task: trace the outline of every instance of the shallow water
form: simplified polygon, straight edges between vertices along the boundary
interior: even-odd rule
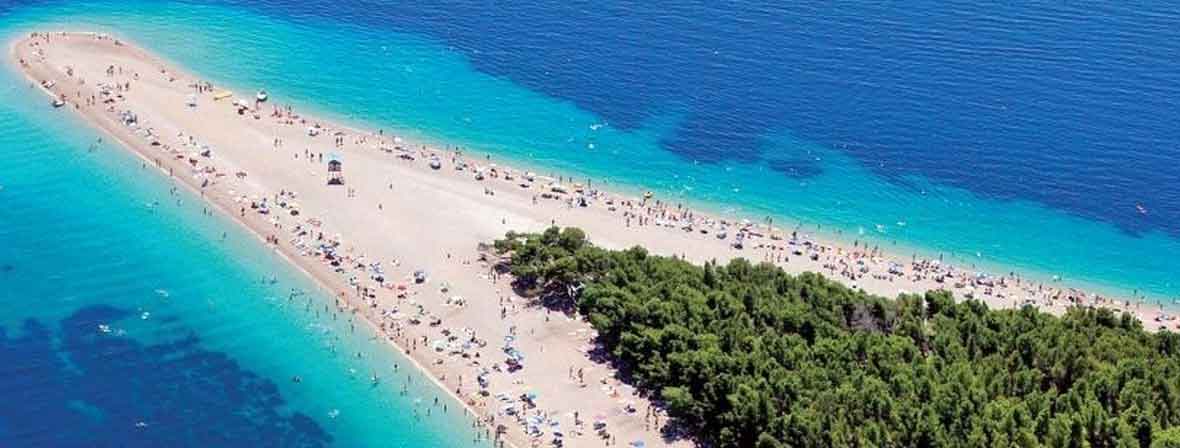
[[[481,446],[457,403],[449,403],[447,412],[433,405],[433,398],[445,395],[397,353],[375,339],[368,327],[323,309],[332,300],[228,219],[204,215],[200,199],[182,190],[172,194],[169,183],[121,148],[95,143],[98,137],[72,116],[49,108],[42,95],[29,89],[6,69],[0,81],[0,146],[4,162],[0,167],[0,368],[0,446]]]
[[[656,6],[575,3],[559,7],[522,4],[487,5],[453,1],[429,6],[366,2],[339,6],[274,0],[261,2],[67,3],[15,10],[11,22],[116,30],[203,74],[249,91],[265,85],[278,99],[295,98],[306,109],[563,172],[752,216],[774,215],[783,223],[820,226],[829,233],[911,251],[955,257],[965,264],[1018,270],[1125,293],[1136,290],[1158,297],[1180,295],[1177,231],[1180,179],[1173,169],[1178,156],[1174,109],[1161,101],[1180,90],[1180,69],[1164,62],[1179,49],[1173,12],[1114,8],[1097,18],[1084,7],[1025,6],[987,9],[956,3],[888,10],[866,5],[775,7],[739,3],[720,11],[710,5]]]
[[[1102,4],[981,6],[970,2],[928,2],[886,7],[866,3],[828,4],[575,2],[553,3],[452,1],[432,3],[291,1],[42,2],[31,5],[0,0],[0,36],[53,27],[114,31],[242,92],[266,87],[279,102],[294,97],[301,108],[550,170],[580,175],[630,191],[647,191],[746,217],[773,215],[778,223],[913,252],[951,257],[961,264],[1063,278],[1107,291],[1148,293],[1153,298],[1180,296],[1180,239],[1180,141],[1172,99],[1180,89],[1180,42],[1176,11]],[[36,389],[56,412],[115,426],[85,398],[63,404],[61,397],[89,392],[64,383],[86,382],[71,364],[52,361],[73,350],[102,350],[102,340],[69,344],[72,322],[129,313],[112,327],[128,327],[125,368],[160,364],[171,353],[193,350],[239,367],[226,381],[249,385],[233,403],[284,402],[261,423],[226,423],[227,429],[259,424],[307,435],[327,434],[336,445],[378,440],[428,445],[468,440],[461,423],[429,418],[408,432],[414,402],[387,393],[381,402],[347,371],[384,369],[399,358],[358,337],[338,343],[383,354],[363,362],[325,354],[326,340],[302,308],[278,304],[291,288],[312,288],[226,222],[202,216],[191,198],[185,207],[170,205],[167,184],[153,176],[126,176],[138,163],[110,147],[87,153],[92,136],[70,119],[57,120],[6,71],[0,107],[0,186],[0,322],[6,330],[5,346],[43,362],[1,368],[54,370]],[[20,437],[45,437],[56,426],[44,421]],[[112,408],[106,412],[131,419],[141,408]],[[181,398],[182,392],[145,388],[142,393]],[[25,333],[23,320],[34,319],[47,330]],[[112,373],[110,391],[132,390]],[[15,427],[0,416],[0,441]],[[258,282],[271,274],[281,277],[276,287]],[[199,343],[173,348],[192,332]]]

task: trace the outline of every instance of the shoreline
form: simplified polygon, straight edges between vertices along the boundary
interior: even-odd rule
[[[1180,314],[1180,297],[1157,291],[1145,292],[1133,283],[1116,280],[1084,279],[1070,273],[1042,266],[1033,259],[1025,263],[991,257],[984,245],[984,258],[977,261],[969,248],[953,252],[923,246],[921,241],[894,241],[890,236],[873,232],[866,222],[864,236],[858,239],[855,228],[839,228],[837,224],[819,222],[813,217],[790,215],[723,199],[701,199],[661,190],[659,194],[674,202],[681,202],[689,208],[711,215],[738,219],[771,216],[778,223],[797,225],[817,240],[849,249],[857,239],[884,247],[886,252],[898,259],[914,254],[921,258],[933,259],[942,254],[953,264],[961,268],[969,268],[993,275],[1003,275],[1012,272],[1026,280],[1065,290],[1079,290],[1122,301],[1129,298],[1130,302],[1148,306],[1163,305],[1168,314]],[[400,135],[408,146],[426,146],[438,151],[460,149],[472,155],[483,155],[486,151],[476,151],[465,144],[452,144],[447,138],[432,135],[424,129],[403,125],[397,122],[380,123],[358,114],[321,107],[309,98],[297,98],[292,103],[308,114],[361,134],[367,130],[384,129],[388,135]],[[560,168],[546,165],[555,159],[549,158],[541,159],[519,154],[495,154],[492,159],[499,159],[505,165],[546,174],[551,177],[561,176],[583,180],[589,178],[572,166]],[[638,197],[651,186],[599,176],[593,179],[596,186],[601,179],[607,190],[629,197]],[[156,58],[176,67],[183,67],[191,72],[195,70],[149,50],[145,50]],[[100,34],[119,36],[117,30],[106,28]],[[241,86],[237,83],[223,85],[237,91]],[[508,146],[492,143],[496,148]]]
[[[1125,307],[1159,306],[1164,308],[1159,312],[1149,314],[1153,318],[1160,313],[1168,315],[1180,314],[1180,308],[1172,309],[1168,305],[1180,304],[1180,300],[1143,292],[1134,287],[1106,282],[1083,280],[1034,267],[1021,266],[1000,260],[990,259],[972,260],[969,252],[948,252],[894,240],[866,229],[859,238],[843,229],[831,230],[831,225],[800,217],[780,215],[751,206],[699,199],[684,195],[668,197],[666,205],[683,205],[686,209],[700,211],[705,215],[737,222],[743,219],[753,220],[755,212],[760,216],[772,218],[778,232],[790,232],[789,228],[793,228],[822,244],[849,250],[858,242],[877,246],[892,259],[903,260],[906,252],[919,259],[935,260],[945,256],[947,263],[964,271],[968,270],[991,276],[1017,278],[1056,289],[1075,291],[1100,297],[1109,302],[1124,302],[1128,305],[1111,307],[1121,310]],[[610,194],[638,201],[647,187],[609,179],[602,180],[587,177],[583,174],[546,166],[540,163],[504,155],[497,155],[487,160],[501,160],[503,167],[520,168],[518,172],[533,171],[550,178],[562,178],[569,182],[600,182]],[[453,153],[461,152],[468,164],[480,161],[467,153],[481,153],[459,145],[454,145],[436,138],[415,136],[403,141],[408,146],[417,146],[439,152]],[[360,117],[344,117],[330,111],[316,109],[315,113],[323,114],[344,123],[343,127],[355,132],[362,132],[365,127],[378,128]],[[897,295],[880,294],[889,299],[894,299]],[[784,220],[789,226],[777,224]],[[846,282],[835,276],[827,275],[832,278]],[[394,130],[403,129],[393,125]],[[407,131],[422,134],[417,130]]]
[[[373,315],[374,311],[394,303],[399,307],[417,305],[421,314],[445,316],[448,321],[459,321],[464,328],[479,328],[486,335],[490,327],[497,327],[481,320],[490,320],[487,311],[496,309],[489,303],[474,311],[448,309],[449,304],[432,307],[430,313],[421,313],[425,305],[413,302],[426,291],[411,285],[408,288],[416,299],[392,299],[386,296],[397,292],[386,291],[386,286],[376,287],[371,299],[366,285],[362,295],[361,286],[354,286],[320,258],[312,257],[290,242],[291,229],[301,229],[303,219],[280,220],[278,216],[255,214],[254,208],[247,209],[241,199],[247,195],[238,193],[251,190],[264,202],[278,191],[285,191],[275,185],[297,185],[301,195],[282,199],[290,203],[298,202],[306,207],[298,207],[303,212],[300,217],[318,216],[326,223],[320,229],[334,227],[335,232],[349,235],[347,238],[336,238],[341,248],[358,240],[356,234],[368,234],[364,249],[397,246],[385,252],[395,254],[397,260],[404,258],[435,260],[424,264],[429,270],[442,272],[441,276],[467,296],[489,296],[488,288],[500,296],[502,284],[492,275],[491,288],[470,274],[472,266],[478,263],[454,264],[449,249],[465,250],[468,255],[475,250],[475,243],[487,242],[485,236],[501,237],[490,229],[536,230],[551,224],[581,226],[597,245],[626,246],[642,241],[653,253],[687,255],[692,262],[743,257],[755,262],[770,260],[792,274],[800,270],[813,270],[844,284],[850,284],[891,299],[897,297],[888,290],[907,289],[911,294],[925,292],[904,282],[911,274],[915,279],[913,285],[928,285],[927,272],[945,276],[948,267],[928,264],[910,273],[912,266],[903,266],[898,279],[887,275],[877,268],[887,267],[899,260],[887,248],[883,254],[865,247],[847,247],[824,238],[788,238],[790,230],[768,230],[764,224],[746,224],[719,219],[716,213],[698,214],[693,209],[673,208],[672,203],[653,206],[648,200],[585,188],[585,195],[574,196],[572,181],[559,187],[568,190],[567,194],[551,192],[557,187],[528,182],[529,188],[501,182],[501,173],[483,180],[472,181],[472,169],[451,169],[461,163],[469,166],[492,165],[491,159],[481,159],[465,152],[458,157],[451,151],[429,148],[424,142],[400,141],[400,146],[426,149],[384,150],[386,133],[367,132],[354,127],[355,123],[342,125],[313,117],[303,117],[288,111],[267,117],[264,112],[276,104],[272,101],[265,105],[253,104],[256,116],[252,122],[249,115],[237,115],[229,107],[229,98],[221,102],[207,101],[216,89],[197,93],[201,104],[192,108],[203,112],[210,109],[210,122],[190,126],[178,118],[189,112],[180,105],[160,100],[164,93],[171,95],[168,100],[176,100],[178,92],[186,92],[186,87],[172,84],[174,80],[203,82],[199,76],[190,76],[186,70],[128,43],[112,44],[121,41],[99,39],[99,35],[91,33],[52,34],[54,42],[44,44],[53,50],[77,56],[83,49],[106,48],[110,52],[93,56],[94,58],[111,57],[137,68],[160,67],[161,72],[135,71],[135,76],[110,76],[122,82],[125,79],[130,89],[116,94],[99,95],[110,98],[123,97],[122,100],[112,99],[111,110],[90,102],[81,93],[96,93],[93,79],[104,79],[95,69],[106,63],[90,59],[87,68],[80,68],[77,78],[86,78],[92,82],[74,85],[74,92],[68,92],[63,109],[74,109],[89,125],[103,131],[143,160],[145,169],[149,163],[174,180],[179,177],[181,183],[271,246],[271,249],[312,278],[319,286],[331,291],[344,291],[336,296],[338,310],[343,302],[348,304],[347,310],[360,315],[420,369],[430,374],[431,379],[475,415],[500,415],[493,406],[470,405],[461,393],[455,394],[446,377],[459,374],[461,391],[462,372],[471,370],[438,362],[434,353],[421,353],[416,350],[419,333],[414,326],[396,329],[395,335],[388,334],[387,325],[390,322],[387,315]],[[214,156],[193,156],[184,152],[165,152],[134,134],[145,127],[130,128],[119,122],[117,109],[130,110],[133,107],[144,115],[142,123],[177,129],[186,135],[242,132],[244,136],[232,139],[223,136],[208,137],[209,140],[220,138],[220,143],[211,145]],[[284,159],[292,168],[268,167],[287,153],[286,142],[309,140],[322,149],[329,134],[343,132],[330,152],[342,153],[346,165],[344,186],[325,186],[317,174],[315,180],[295,177],[294,169],[313,167],[315,172],[323,174],[321,165],[298,161],[298,149],[294,149],[296,162]],[[46,79],[55,79],[54,85],[38,87],[53,99],[55,86],[60,93],[75,76],[61,72],[61,67],[53,68],[33,61],[34,51],[28,48],[37,38],[23,37],[10,43],[9,62],[35,86]],[[542,329],[541,337],[518,335],[522,344],[534,348],[539,345],[541,352],[545,352],[546,342],[553,346],[553,325],[549,325],[549,314],[543,310],[526,309],[523,314],[513,314],[522,326],[531,324]],[[375,211],[371,203],[363,209],[344,204],[356,204],[361,190],[370,187],[363,195],[382,190],[385,183],[390,183],[386,195],[398,195],[392,209],[405,212],[392,219],[383,218],[385,196],[379,197]],[[249,151],[264,151],[257,148],[232,148],[237,140],[263,140],[274,135],[275,142],[269,155]],[[612,420],[612,429],[618,421],[624,441],[644,433],[626,415]],[[425,237],[427,233],[445,243],[437,246],[429,242],[398,241],[385,243],[391,237],[383,232],[394,229],[396,234]],[[1053,300],[1042,305],[1040,300],[1034,302],[1048,311],[1059,312],[1074,301],[1072,291],[1066,300]],[[1005,276],[986,279],[997,292],[1022,288],[1019,280],[1013,280],[1017,286],[1009,286]],[[509,430],[507,438],[515,446],[526,446],[530,440],[522,431]],[[1130,310],[1151,330],[1156,315],[1151,310]],[[994,307],[1005,307],[1009,302],[1007,294],[979,298]],[[302,127],[310,121],[323,126],[322,136],[300,136],[304,134]],[[364,169],[357,177],[360,188],[355,196],[353,192],[353,160],[360,160]],[[748,237],[747,249],[734,250],[731,244],[738,234],[763,235]],[[585,341],[557,341],[556,346],[561,350],[579,350]],[[543,375],[533,375],[530,369],[523,376],[538,388],[542,382],[554,382]],[[582,396],[593,392],[560,391],[558,397],[577,402]],[[430,152],[439,158],[442,169],[432,170],[423,166]],[[576,319],[563,328],[580,330],[588,326]],[[173,137],[166,131],[148,134],[162,141]],[[407,166],[395,158],[403,154],[414,158]],[[479,183],[484,189],[482,197],[475,195],[472,186]],[[363,250],[360,258],[351,252],[343,257],[368,261]],[[417,222],[404,221],[405,216],[426,215]],[[545,198],[540,204],[536,192],[558,197],[559,199]],[[713,236],[725,231],[736,236],[723,239]],[[229,172],[250,173],[235,180]],[[950,290],[957,298],[962,298],[960,287]],[[159,95],[139,94],[146,87]],[[386,180],[390,175],[386,171],[397,173],[396,181]],[[587,200],[588,206],[574,206],[573,202]],[[447,253],[445,259],[440,258],[437,249],[440,247]],[[28,65],[18,65],[15,59],[31,61]],[[347,197],[339,197],[340,188],[347,189]],[[274,207],[279,215],[289,207]],[[221,159],[221,153],[233,154],[235,157]],[[502,166],[523,177],[524,172]],[[641,396],[630,399],[643,405]],[[328,225],[328,221],[337,220],[339,226]],[[517,298],[510,297],[515,312]],[[241,206],[237,217],[232,209]],[[412,332],[414,337],[397,338]],[[528,196],[534,196],[532,205],[528,204]],[[823,269],[828,265],[839,266],[830,270]],[[207,167],[214,167],[214,172],[204,172]],[[450,201],[451,207],[437,207]],[[1084,304],[1088,294],[1076,303]],[[312,196],[304,196],[308,191],[316,191]],[[508,390],[516,386],[493,388]],[[346,216],[335,218],[336,211]],[[586,439],[577,439],[579,447]],[[165,75],[150,81],[146,78]],[[503,311],[504,295],[499,306]],[[598,410],[584,415],[600,414]],[[631,225],[632,220],[644,224]],[[683,226],[693,230],[682,232]],[[962,274],[950,276],[958,280]],[[522,378],[509,375],[514,381]],[[376,142],[371,148],[369,138]],[[492,212],[501,216],[486,216]],[[596,402],[589,407],[601,407]],[[708,229],[709,234],[697,233]],[[300,125],[292,117],[299,117]],[[1016,296],[1010,305],[1016,305]],[[501,321],[507,313],[501,312]],[[508,224],[509,215],[514,223]],[[78,93],[71,98],[68,93]],[[278,194],[274,203],[280,202]],[[517,225],[518,220],[527,224]]]
[[[160,164],[150,158],[148,153],[140,151],[137,146],[126,140],[121,136],[83,115],[81,118],[89,125],[115,140],[130,153],[142,161],[145,168],[154,165],[159,174],[166,177],[174,185],[178,184],[194,195],[199,197],[215,211],[241,227],[261,242],[267,243],[263,228],[245,219],[235,218],[231,211],[222,203],[205,196],[203,189],[192,180],[181,177],[179,181],[168,170],[168,164]],[[477,416],[481,415],[481,411],[466,402],[438,378],[437,374],[394,339],[389,338],[385,341],[392,347],[407,361],[433,383],[435,387],[456,403],[463,407],[465,415]],[[271,246],[269,252],[285,261],[299,273],[307,277],[326,296],[332,295],[331,291],[335,289],[331,278],[313,273],[314,267],[307,265],[305,260],[298,257],[293,257],[279,247]],[[376,335],[385,335],[384,331],[367,315],[362,320]],[[9,47],[9,65],[21,41],[12,41]],[[43,84],[35,87],[44,93],[51,99],[55,98],[53,92]],[[16,67],[32,84],[37,82],[29,72]],[[505,442],[507,447],[520,448],[519,442],[510,439]],[[339,298],[334,305],[339,309]]]
[[[992,258],[974,260],[969,252],[951,252],[922,246],[915,242],[894,240],[883,234],[877,234],[866,228],[862,237],[858,238],[848,229],[831,230],[835,224],[819,222],[811,218],[785,215],[758,207],[709,199],[702,199],[661,190],[661,195],[666,194],[670,202],[678,202],[688,208],[715,217],[727,217],[732,220],[762,216],[793,225],[777,227],[784,229],[790,227],[804,231],[814,239],[835,246],[850,248],[857,240],[881,246],[885,252],[897,259],[902,259],[904,254],[911,254],[919,258],[934,259],[944,254],[949,264],[991,275],[1008,272],[1027,281],[1048,285],[1058,289],[1084,291],[1111,299],[1147,306],[1161,305],[1168,314],[1180,314],[1180,297],[1174,298],[1163,293],[1142,291],[1137,287],[1115,281],[1086,280],[1063,272],[1055,273],[1048,269]],[[545,162],[503,154],[492,155],[503,166],[541,173],[550,178],[561,177],[583,182],[590,179],[597,185],[605,185],[604,189],[623,197],[638,198],[646,191],[655,191],[645,186],[609,178],[592,178],[571,168],[560,168],[545,166]],[[436,151],[460,151],[473,154],[488,154],[465,146],[447,143],[445,138],[432,137],[417,129],[402,127],[396,124],[383,128],[387,132],[394,131],[414,134],[404,140],[407,145],[428,147]],[[382,127],[361,117],[353,117],[321,108],[313,108],[312,115],[325,117],[328,122],[343,123],[342,127],[358,132],[364,129],[377,129]]]

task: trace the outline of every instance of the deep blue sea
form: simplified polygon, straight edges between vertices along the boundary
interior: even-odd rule
[[[777,223],[908,252],[951,257],[959,263],[1001,272],[1014,271],[1125,294],[1134,291],[1168,303],[1180,293],[1180,63],[1180,10],[1166,2],[827,2],[550,2],[236,1],[70,1],[0,2],[0,38],[50,28],[104,30],[128,37],[207,77],[246,91],[262,87],[304,109],[553,171],[580,176],[745,217],[775,216]],[[167,195],[166,180],[138,174],[137,162],[113,148],[85,151],[93,135],[78,123],[52,115],[8,68],[0,74],[0,394],[0,429],[0,446],[173,445],[186,443],[311,445],[366,446],[470,446],[469,426],[459,416],[414,417],[415,399],[436,393],[418,377],[413,397],[399,397],[393,383],[376,392],[355,378],[405,360],[356,334],[279,300],[292,288],[313,288],[225,221],[203,216],[192,197],[186,205],[148,209],[143,205]],[[330,354],[326,344],[373,353],[360,361]],[[270,274],[283,278],[277,286],[258,282]]]

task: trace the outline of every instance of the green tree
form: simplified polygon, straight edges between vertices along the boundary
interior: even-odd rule
[[[652,256],[640,247],[614,252],[592,246],[581,230],[551,228],[539,234],[509,234],[494,247],[510,257],[509,266],[519,289],[543,296],[557,296],[576,308],[599,333],[599,339],[632,383],[663,401],[670,413],[705,443],[720,447],[837,446],[952,447],[964,446],[1075,447],[1180,446],[1176,425],[1180,424],[1180,336],[1169,332],[1149,333],[1131,315],[1074,307],[1058,318],[1030,307],[998,311],[975,299],[958,302],[946,291],[906,295],[890,300],[850,289],[812,273],[793,276],[770,264],[753,264],[743,259],[697,266],[675,258]]]

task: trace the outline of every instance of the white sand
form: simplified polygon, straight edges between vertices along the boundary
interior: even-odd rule
[[[960,297],[973,287],[975,296],[999,308],[1027,302],[1058,313],[1069,303],[1108,305],[1115,302],[1058,285],[1037,285],[1007,277],[973,278],[951,268],[811,239],[801,234],[792,246],[790,234],[755,225],[746,227],[751,233],[776,234],[782,238],[749,237],[742,251],[731,246],[742,225],[729,222],[725,241],[715,237],[720,225],[715,219],[708,235],[700,232],[709,217],[694,213],[694,231],[683,230],[689,211],[639,205],[640,200],[596,191],[585,208],[571,204],[577,193],[558,194],[558,200],[536,197],[549,189],[542,179],[521,188],[523,173],[514,169],[515,180],[504,180],[502,165],[495,176],[476,181],[474,169],[456,170],[456,155],[349,128],[310,117],[290,117],[275,97],[242,115],[232,103],[239,98],[254,108],[254,91],[214,101],[216,89],[198,93],[194,85],[206,81],[127,43],[86,33],[55,33],[13,41],[10,57],[30,79],[30,85],[68,102],[57,111],[46,105],[46,114],[75,112],[144,158],[147,165],[200,192],[208,201],[267,240],[281,253],[331,291],[339,291],[338,305],[362,314],[475,412],[508,427],[507,442],[520,447],[534,443],[514,417],[505,415],[496,394],[517,397],[529,391],[539,395],[538,408],[525,411],[560,421],[569,446],[602,446],[606,443],[590,428],[597,416],[604,416],[609,431],[620,446],[639,439],[651,446],[691,446],[687,441],[664,442],[655,426],[644,424],[649,403],[613,378],[612,370],[587,358],[593,332],[586,323],[527,305],[527,300],[513,296],[507,278],[491,281],[487,264],[477,262],[477,245],[502,236],[507,230],[540,231],[552,223],[583,228],[597,245],[613,248],[642,245],[655,254],[682,255],[695,262],[744,256],[758,262],[772,259],[789,272],[817,271],[885,297],[937,288],[953,289]],[[524,369],[512,374],[491,370],[487,397],[478,396],[477,371],[504,363],[503,342],[512,326],[516,327],[516,347],[527,355]],[[446,328],[459,335],[466,327],[487,344],[475,359],[435,351],[431,347]],[[347,257],[340,273],[314,253],[320,231],[326,239],[342,238],[338,253]],[[408,285],[401,299],[395,287],[381,287],[356,265],[362,256],[364,263],[382,262],[387,283]],[[345,185],[328,186],[327,160],[332,153],[341,155]],[[279,191],[294,192],[299,216],[275,204]],[[1155,309],[1135,311],[1150,329],[1160,328]],[[272,213],[264,216],[249,206],[266,197]],[[429,272],[429,282],[414,285],[410,273],[420,269]],[[123,111],[135,112],[139,122],[132,128],[119,119]],[[429,154],[437,154],[442,167],[435,171],[428,166]],[[296,225],[310,232],[297,248]],[[573,412],[583,420],[582,435],[575,434]],[[445,303],[454,295],[466,299],[464,307]],[[569,376],[583,368],[585,387]],[[304,150],[323,155],[323,160],[307,161]],[[361,287],[371,288],[376,298],[360,296]],[[158,138],[159,146],[150,145],[145,129]],[[495,161],[466,160],[467,164],[486,166]],[[319,124],[319,135],[310,137],[306,129]],[[205,144],[212,150],[210,158],[198,154]],[[634,402],[635,414],[623,411],[627,402]],[[195,95],[196,107],[185,105],[188,95]],[[431,315],[441,319],[441,325],[430,327]],[[891,260],[898,266],[898,274],[888,273]],[[412,316],[420,316],[421,325],[407,323]],[[55,83],[50,89],[37,85],[47,80]],[[379,315],[398,311],[400,319]],[[333,144],[339,131],[343,146]],[[112,87],[129,83],[129,91]],[[413,162],[397,157],[412,154]],[[285,113],[271,115],[277,106]]]

